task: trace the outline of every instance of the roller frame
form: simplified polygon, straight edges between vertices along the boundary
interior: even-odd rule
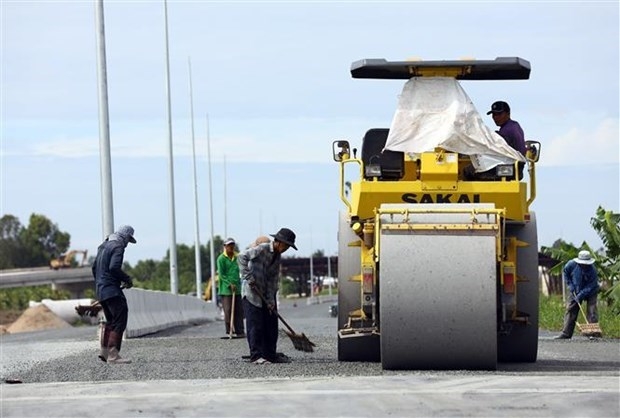
[[[348,245],[361,239],[351,229],[347,212],[342,210],[339,215],[338,246],[339,244],[338,269],[338,361],[367,361],[378,362],[380,358],[379,335],[371,329],[362,332],[351,329],[344,331],[349,321],[349,312],[360,309],[361,304],[360,297],[360,282],[350,280],[355,276],[359,276],[361,272],[361,250],[359,246]]]
[[[509,324],[508,333],[500,333],[498,340],[498,361],[503,362],[533,362],[537,361],[539,327],[539,294],[538,255],[537,225],[535,212],[531,211],[529,221],[523,225],[518,224],[506,225],[506,236],[514,236],[519,240],[527,243],[530,245],[518,249],[517,262],[517,310],[529,314],[528,320],[526,324],[521,323]]]

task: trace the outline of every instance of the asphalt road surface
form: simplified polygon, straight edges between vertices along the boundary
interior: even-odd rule
[[[248,351],[245,339],[224,339],[224,324],[214,316],[204,323],[170,330],[146,337],[124,341],[121,353],[134,362],[127,365],[109,365],[98,360],[97,327],[88,326],[1,336],[2,383],[0,387],[0,417],[200,417],[204,416],[247,417],[379,417],[447,416],[572,417],[620,417],[620,346],[618,340],[606,339],[592,340],[579,336],[571,340],[553,341],[554,333],[540,331],[538,362],[526,364],[500,364],[497,371],[383,371],[379,363],[337,362],[336,335],[336,319],[329,316],[329,303],[307,305],[305,300],[282,302],[280,313],[298,333],[304,332],[317,347],[314,353],[296,352],[287,336],[281,335],[278,348],[292,359],[291,364],[250,364],[242,358]]]

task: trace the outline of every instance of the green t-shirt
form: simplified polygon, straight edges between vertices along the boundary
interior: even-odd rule
[[[240,284],[239,267],[237,261],[237,253],[233,254],[232,258],[228,257],[224,251],[217,259],[217,270],[219,278],[218,293],[220,295],[227,296],[232,295],[231,284],[235,285],[236,289],[235,293],[240,295],[241,291]]]

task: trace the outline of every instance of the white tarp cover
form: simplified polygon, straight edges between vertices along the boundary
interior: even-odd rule
[[[520,153],[509,146],[501,136],[486,126],[467,94],[456,79],[449,77],[437,77],[417,78],[413,77],[406,82],[399,98],[398,107],[393,118],[385,147],[386,150],[399,151],[411,154],[433,151],[437,146],[449,151],[469,155],[476,171],[485,171],[499,164],[513,164],[515,160],[526,161]]]

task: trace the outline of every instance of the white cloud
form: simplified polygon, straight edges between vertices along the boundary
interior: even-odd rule
[[[620,159],[619,155],[620,151],[619,146],[620,139],[619,128],[619,119],[607,118],[600,121],[599,125],[590,130],[574,126],[558,136],[554,137],[547,143],[543,144],[540,162],[540,166],[567,166],[618,163]]]
[[[216,130],[212,128],[210,136],[211,157],[213,161],[220,161],[225,158],[231,162],[327,162],[331,160],[331,144],[333,140],[345,138],[355,143],[362,136],[364,131],[374,126],[383,126],[384,123],[365,120],[343,119],[293,118],[292,119],[228,120],[217,121],[211,124],[217,126]],[[168,157],[168,130],[145,121],[135,121],[131,123],[116,124],[110,135],[111,155],[116,158]],[[89,137],[78,134],[74,136],[65,132],[52,139],[39,138],[35,141],[6,140],[3,152],[4,156],[19,155],[44,156],[68,158],[79,158],[99,155],[99,136],[95,133]],[[173,151],[175,156],[192,156],[191,124],[189,120],[180,120],[174,122]],[[205,129],[195,122],[195,152],[198,160],[206,160],[208,153]],[[66,121],[66,125],[71,125],[71,121]]]
[[[31,150],[27,150],[23,153],[17,152],[13,152],[12,155],[27,154],[35,156],[44,156],[71,158],[81,158],[99,154],[99,148],[98,142],[92,138],[80,137],[74,138],[61,138],[43,142],[38,142],[34,144]]]
[[[364,120],[342,119],[299,118],[295,119],[243,120],[229,120],[217,121],[218,128],[211,136],[211,157],[213,161],[221,161],[225,158],[230,162],[327,162],[331,160],[331,142],[337,139],[349,139],[354,146],[359,146],[359,140],[365,130],[375,126],[385,126],[382,122]],[[582,126],[572,126],[563,133],[542,144],[540,166],[567,166],[618,163],[620,159],[619,136],[619,120],[607,117],[590,130]],[[166,130],[142,122],[140,127],[118,126],[110,139],[112,156],[120,158],[168,157],[168,138]],[[99,155],[99,136],[87,137],[65,135],[61,137],[45,141],[34,142],[31,148],[5,149],[4,155],[28,155],[79,158]],[[187,126],[187,128],[176,129],[173,138],[173,152],[175,157],[192,156],[192,147],[190,121],[175,122],[175,126]],[[197,160],[206,160],[208,154],[206,134],[195,127],[195,146]]]

